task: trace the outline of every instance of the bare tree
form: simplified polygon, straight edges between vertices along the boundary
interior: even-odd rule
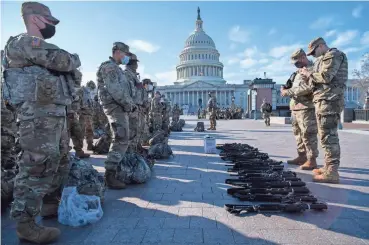
[[[360,95],[360,101],[363,101],[365,104],[365,100],[368,95],[369,91],[369,53],[365,53],[367,54],[364,54],[362,59],[361,61],[361,65],[360,70],[355,69],[353,72],[353,76],[356,78],[353,81],[353,86],[359,88],[361,92]]]

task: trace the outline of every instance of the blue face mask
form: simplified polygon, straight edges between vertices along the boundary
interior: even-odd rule
[[[123,65],[127,65],[129,63],[130,57],[129,56],[125,56],[121,61]]]

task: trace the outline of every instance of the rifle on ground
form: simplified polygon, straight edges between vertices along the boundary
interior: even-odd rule
[[[232,184],[233,185],[242,187],[247,188],[275,188],[294,187],[301,187],[306,186],[306,183],[301,181],[281,181],[263,182],[259,182],[247,183],[239,180],[233,179],[228,179],[228,183],[226,179],[226,183],[228,184]]]
[[[309,202],[313,203],[318,201],[317,198],[311,195],[307,195],[304,193],[298,194],[296,193],[285,195],[261,194],[249,194],[251,193],[245,194],[236,193],[232,195],[242,201],[259,202],[271,202],[288,203],[305,202]]]
[[[270,204],[248,205],[241,205],[225,204],[225,209],[229,212],[233,214],[239,214],[242,212],[250,213],[271,212],[279,212],[296,213],[303,212],[307,210],[311,210],[322,211],[327,209],[328,207],[326,203],[321,202],[317,202],[315,203],[309,204],[305,203],[283,204]]]
[[[240,188],[231,188],[227,189],[227,193],[231,195],[238,193],[243,195],[244,194],[277,194],[286,195],[290,193],[294,193],[305,194],[311,193],[307,187],[294,187],[274,188],[268,188],[248,187],[242,187]]]

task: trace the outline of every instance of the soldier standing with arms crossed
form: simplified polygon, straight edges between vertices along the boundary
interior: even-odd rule
[[[5,49],[6,60],[8,65],[5,72],[5,81],[7,85],[11,104],[16,107],[19,126],[20,147],[23,151],[19,161],[20,171],[15,180],[14,195],[14,201],[11,211],[11,215],[17,222],[16,232],[19,238],[33,243],[46,243],[55,240],[60,234],[60,229],[41,226],[35,222],[35,218],[40,212],[41,204],[43,216],[57,215],[58,201],[61,194],[61,186],[68,174],[69,168],[69,162],[68,158],[69,146],[66,122],[66,106],[71,104],[73,92],[68,95],[60,88],[67,87],[71,92],[73,88],[68,84],[63,73],[71,73],[81,65],[78,55],[73,55],[44,40],[55,36],[55,27],[60,21],[52,16],[48,6],[35,2],[24,2],[21,11],[27,32],[10,38],[6,44]]]
[[[291,97],[290,104],[290,109],[292,113],[292,126],[295,137],[296,137],[298,157],[292,160],[287,161],[288,164],[300,165],[301,170],[311,170],[317,168],[316,157],[317,159],[319,153],[317,135],[318,132],[314,104],[312,100],[313,98],[311,87],[307,86],[301,74],[297,72],[294,72],[291,77],[292,87],[288,89],[281,88],[281,95]],[[291,62],[299,69],[306,66],[311,72],[313,68],[312,62],[308,60],[306,54],[302,49],[299,49],[291,55]]]
[[[325,163],[323,168],[313,170],[314,175],[313,182],[334,183],[339,183],[339,177],[338,170],[340,162],[340,147],[338,133],[338,125],[341,113],[344,108],[344,94],[348,77],[348,64],[346,55],[341,51],[335,48],[329,48],[323,38],[319,37],[311,41],[308,47],[308,51],[307,55],[311,55],[320,60],[317,66],[317,70],[312,72],[306,67],[300,69],[299,72],[314,86],[313,99],[315,106],[319,136],[321,145],[325,152]]]
[[[108,187],[114,189],[121,189],[125,188],[125,183],[116,178],[117,167],[126,152],[129,145],[129,138],[130,134],[129,129],[129,114],[136,110],[136,106],[133,101],[130,85],[123,71],[119,66],[121,64],[126,65],[129,61],[129,46],[121,42],[114,42],[112,50],[112,57],[109,57],[109,60],[102,63],[98,69],[97,73],[98,93],[101,103],[108,118],[112,134],[112,142],[105,164],[105,180]]]

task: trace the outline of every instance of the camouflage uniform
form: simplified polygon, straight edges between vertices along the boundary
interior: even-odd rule
[[[111,56],[108,61],[103,62],[98,69],[97,73],[98,89],[99,98],[109,121],[112,135],[112,143],[105,164],[106,171],[105,176],[108,187],[113,188],[124,188],[124,184],[116,178],[117,167],[123,158],[129,145],[129,138],[130,134],[129,129],[129,114],[135,111],[136,107],[133,101],[131,88],[122,69],[120,68],[118,64]],[[129,46],[120,42],[113,43],[113,52],[122,52],[128,55],[129,51]]]
[[[163,121],[162,126],[162,130],[168,134],[169,134],[170,118],[171,107],[170,102],[166,99],[164,95],[163,96],[163,101],[164,99],[163,106],[162,117]]]
[[[139,75],[136,71],[136,69],[131,67],[131,66],[137,65],[138,59],[137,61],[137,56],[131,53],[130,56],[131,57],[129,63],[128,63],[124,72],[126,76],[127,81],[129,81],[130,89],[132,92],[132,98],[134,103],[137,107],[137,110],[129,114],[129,130],[130,134],[129,139],[130,143],[129,144],[128,152],[132,153],[137,151],[137,146],[140,138],[139,133],[139,126],[141,125],[139,113],[140,107],[142,106],[141,91],[139,91],[141,84],[139,79]]]
[[[318,133],[316,117],[315,116],[315,108],[312,99],[312,89],[305,85],[305,81],[303,77],[300,73],[296,73],[293,83],[292,88],[287,90],[287,95],[291,97],[290,104],[290,111],[291,109],[293,119],[292,124],[293,131],[296,139],[298,156],[297,158],[291,161],[287,161],[287,163],[292,164],[302,165],[300,168],[304,170],[311,170],[317,167],[316,160],[319,154],[318,147],[317,133]],[[305,53],[301,48],[292,54],[291,59],[293,62],[298,61],[302,56],[306,57]],[[311,71],[313,70],[313,64],[309,61],[307,68]]]
[[[338,133],[338,126],[340,119],[340,115],[344,107],[344,96],[346,85],[348,78],[348,64],[346,55],[341,51],[335,48],[331,48],[319,57],[316,72],[314,71],[309,78],[311,83],[314,85],[313,100],[315,107],[319,135],[321,145],[325,152],[325,163],[324,168],[319,170],[313,180],[319,182],[325,182],[338,183],[339,179],[338,170],[340,162],[340,147]],[[312,54],[319,44],[325,45],[325,41],[321,38],[317,38],[309,44],[309,51],[308,55]]]
[[[143,127],[141,127],[141,130],[143,130],[142,134],[141,143],[143,145],[148,145],[148,143],[150,136],[149,128],[150,122],[150,110],[152,98],[148,96],[151,95],[152,90],[148,91],[150,85],[151,87],[153,82],[149,79],[143,79],[143,82],[145,87],[143,91],[142,92],[143,107],[140,109],[140,113],[143,119],[142,120]]]
[[[179,121],[180,115],[180,110],[178,104],[175,104],[173,108],[172,115],[172,121],[177,122]]]
[[[80,89],[81,103],[81,107],[78,113],[79,115],[79,122],[81,126],[82,134],[82,144],[84,139],[85,138],[86,138],[87,144],[87,149],[92,151],[93,147],[93,126],[92,122],[93,114],[93,102],[89,88],[88,88],[84,86]],[[94,86],[95,88],[95,85],[91,80],[88,85],[90,88],[90,86]],[[90,85],[91,81],[93,85]]]
[[[264,100],[261,106],[261,110],[264,121],[267,126],[270,126],[270,118],[271,112],[266,111],[266,107],[268,103]]]
[[[211,97],[208,101],[207,107],[210,115],[209,114],[210,128],[209,126],[208,130],[216,130],[216,116],[217,104],[215,94],[216,93],[212,92],[208,94],[212,96]]]
[[[20,171],[15,180],[14,193],[14,200],[11,211],[11,216],[17,220],[17,234],[19,238],[38,243],[50,242],[59,236],[60,232],[57,228],[42,227],[34,222],[35,217],[39,214],[41,205],[43,210],[47,210],[44,214],[56,214],[62,186],[68,175],[69,167],[68,153],[69,149],[68,134],[66,124],[66,106],[71,104],[72,94],[68,92],[75,90],[71,74],[81,65],[78,55],[73,55],[62,49],[37,37],[24,33],[9,39],[5,47],[7,66],[5,80],[10,98],[9,102],[16,108],[19,127],[20,146],[22,151],[19,162]],[[39,15],[56,25],[60,22],[51,15],[49,8],[42,4],[35,2],[27,2],[22,4],[22,15]]]
[[[160,101],[160,97],[156,97],[151,100],[150,116],[150,132],[153,134],[157,131],[162,129],[163,121],[162,116],[163,106],[161,102]],[[160,94],[157,90],[156,94],[157,94],[161,95]]]
[[[104,129],[106,124],[108,123],[108,119],[103,110],[103,108],[100,104],[98,100],[98,95],[95,95],[94,97],[93,110],[93,122],[94,130],[99,129]]]

